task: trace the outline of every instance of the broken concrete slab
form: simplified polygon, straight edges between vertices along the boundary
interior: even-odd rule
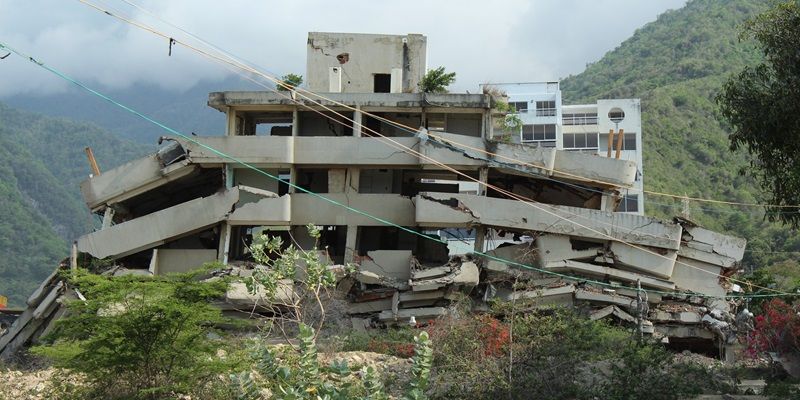
[[[452,266],[441,266],[439,267],[433,267],[420,270],[416,270],[411,272],[411,279],[418,280],[434,278],[441,277],[448,274],[452,272]]]
[[[614,294],[593,292],[583,289],[578,289],[575,293],[575,300],[583,301],[612,304],[624,307],[628,309],[635,308],[636,304],[636,299]]]
[[[381,276],[381,277],[399,281],[408,281],[411,277],[412,251],[408,250],[377,250],[367,252],[366,256],[360,258],[359,271],[372,273]]]
[[[97,258],[117,258],[160,245],[170,240],[199,231],[214,225],[225,219],[240,195],[238,189],[234,188],[206,197],[196,199],[171,207],[85,235],[78,239],[78,251],[88,253]]]
[[[611,238],[635,244],[677,250],[680,245],[681,227],[676,224],[659,221],[653,218],[633,214],[617,213],[573,207],[551,205],[540,203],[525,203],[519,201],[467,194],[439,193],[425,192],[416,196],[416,221],[420,226],[443,227],[457,227],[482,225],[515,230],[543,232],[604,240]]]
[[[743,259],[746,243],[745,239],[722,234],[697,226],[691,226],[684,223],[684,229],[688,235],[684,235],[684,240],[688,239],[705,244],[711,245],[714,253],[721,255],[721,256],[738,260]]]
[[[379,300],[370,301],[362,302],[351,302],[347,304],[346,309],[348,314],[363,314],[379,312],[392,309],[392,299],[381,299]]]
[[[447,310],[443,307],[425,307],[423,308],[400,309],[397,314],[393,314],[391,310],[382,311],[378,316],[378,319],[384,322],[401,321],[405,322],[406,321],[413,317],[418,321],[422,321],[430,319],[434,319],[438,317],[446,314]]]
[[[232,225],[277,225],[282,226],[291,224],[291,199],[289,195],[285,195],[277,198],[263,198],[257,202],[244,204],[237,207],[226,220]]]
[[[549,234],[544,234],[536,237],[535,243],[535,255],[538,260],[538,265],[543,265],[553,261],[590,259],[597,255],[604,248],[604,242],[599,242],[596,248],[590,248],[578,250],[574,249],[570,237],[565,235]]]
[[[163,167],[156,153],[130,162],[92,177],[81,183],[81,190],[84,200],[89,208],[95,211],[100,209],[106,204],[111,204],[123,201],[152,190],[188,175],[195,171],[198,167],[187,160]]]
[[[674,266],[677,255],[677,251],[668,249],[644,246],[633,246],[619,242],[611,242],[609,247],[614,263],[623,265],[654,276],[659,278],[668,279],[672,276]]]
[[[436,290],[449,285],[473,287],[479,283],[480,270],[474,262],[462,262],[459,266],[453,267],[453,271],[447,275],[441,276],[436,278],[410,281],[411,287],[413,292]]]
[[[675,284],[671,282],[651,277],[637,273],[621,270],[615,268],[585,263],[576,261],[568,260],[564,261],[551,262],[545,265],[545,269],[558,272],[569,271],[576,272],[583,276],[583,275],[605,279],[614,279],[626,282],[635,282],[640,281],[642,286],[649,287],[661,290],[675,290]]]
[[[611,305],[605,307],[601,309],[590,312],[590,320],[596,320],[601,319],[609,316],[613,316],[623,321],[627,322],[632,323],[636,322],[636,318],[627,313],[615,305]]]

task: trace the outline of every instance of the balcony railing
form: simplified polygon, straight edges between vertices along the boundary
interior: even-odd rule
[[[545,109],[536,109],[536,116],[556,116],[557,114],[557,109],[553,108],[547,108]]]
[[[598,119],[597,114],[562,114],[562,124],[566,126],[571,125],[595,125],[598,123]]]

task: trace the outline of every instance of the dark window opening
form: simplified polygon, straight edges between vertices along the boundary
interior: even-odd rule
[[[523,125],[522,134],[522,143],[537,142],[544,147],[555,147],[556,133],[556,128],[555,124],[539,124],[535,125]]]
[[[536,116],[556,116],[557,113],[555,101],[536,101]]]
[[[622,150],[636,150],[637,148],[636,138],[636,134],[634,133],[625,133],[623,139],[623,146]]]
[[[510,102],[509,104],[516,112],[520,113],[527,112],[528,110],[528,102],[526,101],[520,101],[518,102]]]
[[[296,185],[306,190],[316,193],[328,193],[328,169],[297,169],[297,178]]]
[[[391,87],[391,74],[374,74],[374,93],[390,93]]]
[[[330,112],[312,111],[300,111],[298,116],[299,122],[298,136],[302,136],[306,137],[313,136],[353,136],[353,123],[354,113],[343,111]]]
[[[363,116],[362,125],[362,136],[368,137],[380,135],[390,137],[410,137],[416,133],[402,126],[417,127],[422,126],[422,118],[421,113],[396,113],[374,112],[375,117],[368,115]]]

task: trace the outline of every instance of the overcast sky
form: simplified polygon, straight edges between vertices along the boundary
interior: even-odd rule
[[[558,79],[579,72],[630,36],[633,32],[665,11],[682,7],[687,0],[460,0],[446,1],[310,0],[252,1],[170,0],[127,0],[157,15],[161,18],[260,66],[271,74],[305,73],[306,37],[308,31],[325,31],[404,34],[421,33],[428,37],[428,67],[443,66],[458,73],[454,91],[475,90],[480,82],[538,81]],[[169,58],[166,40],[123,23],[75,0],[0,0],[0,42],[5,43],[79,79],[109,88],[123,88],[135,83],[151,83],[175,90],[186,90],[200,80],[220,80],[233,72],[177,46]],[[0,97],[23,93],[51,93],[64,90],[66,84],[15,55],[0,61]],[[187,35],[120,0],[85,0],[154,27],[177,38],[191,40]]]

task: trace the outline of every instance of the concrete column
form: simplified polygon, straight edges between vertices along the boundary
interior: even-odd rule
[[[345,185],[345,193],[357,193],[358,191],[360,179],[360,168],[347,168],[346,180]]]
[[[297,109],[296,107],[293,111],[292,116],[292,136],[296,138],[299,134],[299,114]]]
[[[222,223],[220,227],[220,232],[218,254],[218,260],[224,264],[228,264],[228,259],[230,243],[231,231],[231,225],[227,223]]]
[[[474,246],[474,250],[478,252],[483,252],[485,249],[485,240],[487,229],[483,226],[478,226],[476,229],[476,236]],[[488,167],[483,167],[479,169],[479,175],[478,194],[483,196],[487,196],[487,189],[484,184],[488,182],[488,175],[489,171]]]
[[[360,106],[356,106],[356,110],[354,112],[354,116],[353,137],[361,137],[362,135],[363,114],[362,114]]]
[[[621,196],[618,192],[612,190],[608,190],[603,193],[601,200],[601,210],[611,212],[615,212],[618,200]]]
[[[111,226],[113,222],[113,218],[115,213],[114,209],[110,207],[106,207],[102,223],[102,228],[100,229],[105,229]]]
[[[228,107],[226,112],[227,118],[226,136],[232,136],[236,135],[236,112],[232,107]]]
[[[295,137],[299,136],[299,112],[296,106],[292,113],[292,136]],[[292,185],[296,185],[297,179],[297,170],[295,166],[291,165],[289,169],[290,177],[290,184],[288,189],[288,193],[296,193],[296,188]]]
[[[479,179],[480,183],[478,185],[478,195],[486,196],[487,192],[487,188],[484,184],[488,183],[488,179],[489,167],[483,167],[479,169]]]
[[[289,180],[290,184],[288,190],[289,193],[296,193],[296,189],[295,185],[297,184],[297,168],[293,165],[289,168],[290,178]]]
[[[485,242],[486,232],[487,228],[483,226],[479,226],[475,228],[476,230],[476,234],[474,246],[474,251],[479,252],[483,252],[485,248]]]
[[[232,165],[226,163],[224,167],[225,187],[229,189],[234,187],[234,169]]]
[[[354,225],[348,225],[346,233],[345,251],[344,262],[347,263],[354,263],[357,252],[356,253],[358,227]]]

